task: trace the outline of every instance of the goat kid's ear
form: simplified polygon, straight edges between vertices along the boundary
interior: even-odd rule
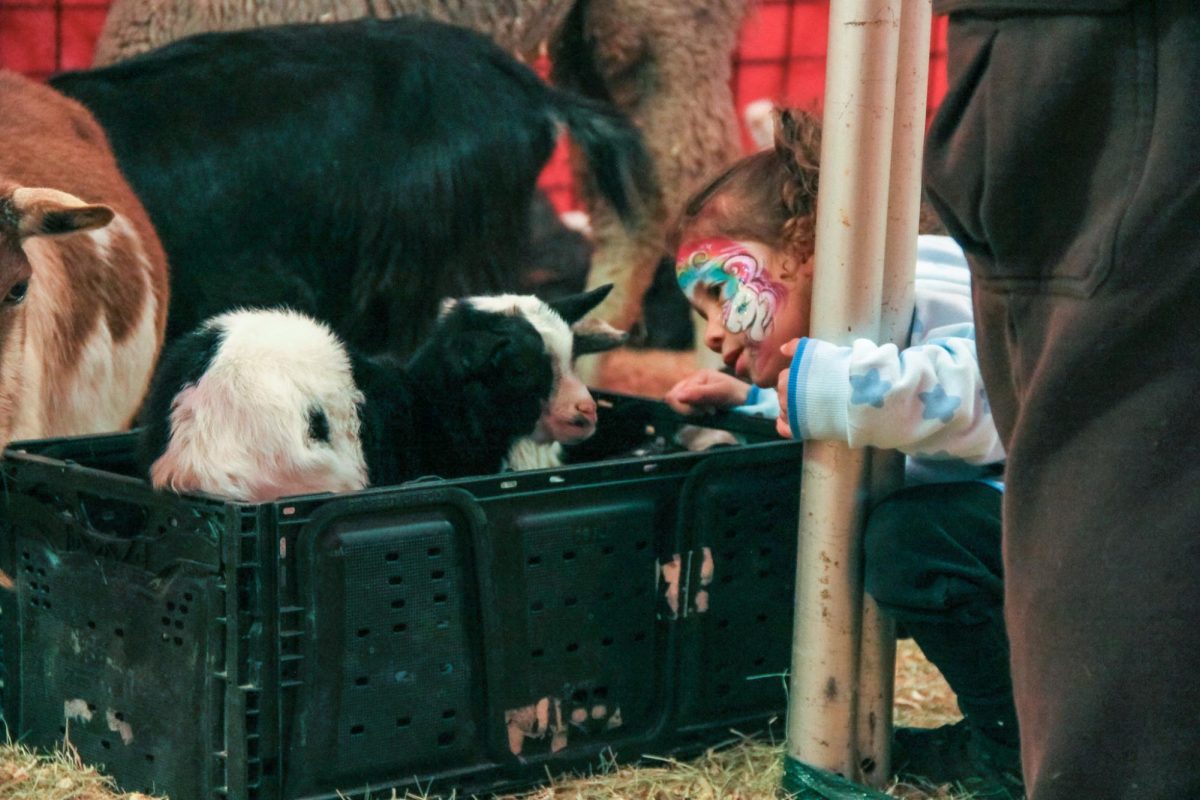
[[[590,354],[604,352],[615,348],[625,343],[629,337],[627,333],[619,330],[602,320],[595,318],[590,318],[578,322],[571,326],[574,336],[573,353],[574,357]]]
[[[104,227],[115,217],[114,211],[106,205],[89,204],[75,196],[54,189],[22,187],[14,190],[11,196],[11,204],[18,217],[18,237],[65,235]]]
[[[569,324],[577,323],[586,314],[596,307],[611,291],[614,285],[606,284],[590,291],[551,301],[547,304]]]

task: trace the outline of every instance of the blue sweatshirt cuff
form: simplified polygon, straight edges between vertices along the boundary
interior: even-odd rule
[[[819,339],[801,338],[791,363],[787,388],[788,422],[794,438],[808,440],[828,440],[847,441],[848,429],[846,406],[849,389],[847,377],[851,348],[837,346]]]
[[[803,387],[811,364],[811,358],[806,361],[805,356],[807,350],[808,338],[800,338],[790,366],[787,387],[788,423],[794,439],[807,439],[801,420],[805,418],[805,407]]]

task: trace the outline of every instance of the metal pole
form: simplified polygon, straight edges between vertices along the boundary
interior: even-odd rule
[[[929,53],[932,17],[931,0],[904,0],[901,19],[893,132],[879,339],[903,347],[908,345],[914,302],[914,274],[921,193],[921,171],[928,88]],[[859,703],[857,717],[858,778],[869,785],[882,786],[891,774],[890,755],[895,659],[895,625],[882,614],[872,598],[865,594],[859,660]],[[878,501],[903,484],[903,456],[893,451],[874,451],[871,455],[871,500]]]
[[[886,219],[901,9],[900,0],[831,0],[820,178],[816,224],[816,249],[811,336],[838,344],[878,336],[887,223]],[[856,775],[856,703],[862,599],[859,536],[864,497],[865,452],[837,442],[809,442],[805,447],[801,481],[795,611],[788,719],[787,774],[797,765],[809,765],[848,777]]]

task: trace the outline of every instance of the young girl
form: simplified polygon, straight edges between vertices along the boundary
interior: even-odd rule
[[[675,232],[678,284],[705,322],[705,344],[720,355],[732,375],[703,369],[671,388],[665,401],[683,413],[735,407],[776,416],[781,435],[898,449],[908,455],[906,486],[871,509],[864,534],[865,588],[940,669],[956,693],[965,720],[934,730],[898,729],[892,758],[899,772],[940,782],[957,781],[983,799],[1022,796],[1016,717],[1012,700],[1003,612],[999,478],[1004,455],[984,393],[975,353],[969,275],[961,250],[948,237],[920,237],[911,344],[904,350],[859,339],[848,347],[808,338],[819,148],[818,121],[802,112],[778,113],[775,148],[746,157],[715,178],[686,204]]]

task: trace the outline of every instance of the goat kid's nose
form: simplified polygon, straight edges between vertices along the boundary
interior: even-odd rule
[[[595,423],[598,417],[597,410],[597,406],[594,400],[590,399],[586,401],[581,401],[575,405],[575,410],[577,413],[577,422]]]

